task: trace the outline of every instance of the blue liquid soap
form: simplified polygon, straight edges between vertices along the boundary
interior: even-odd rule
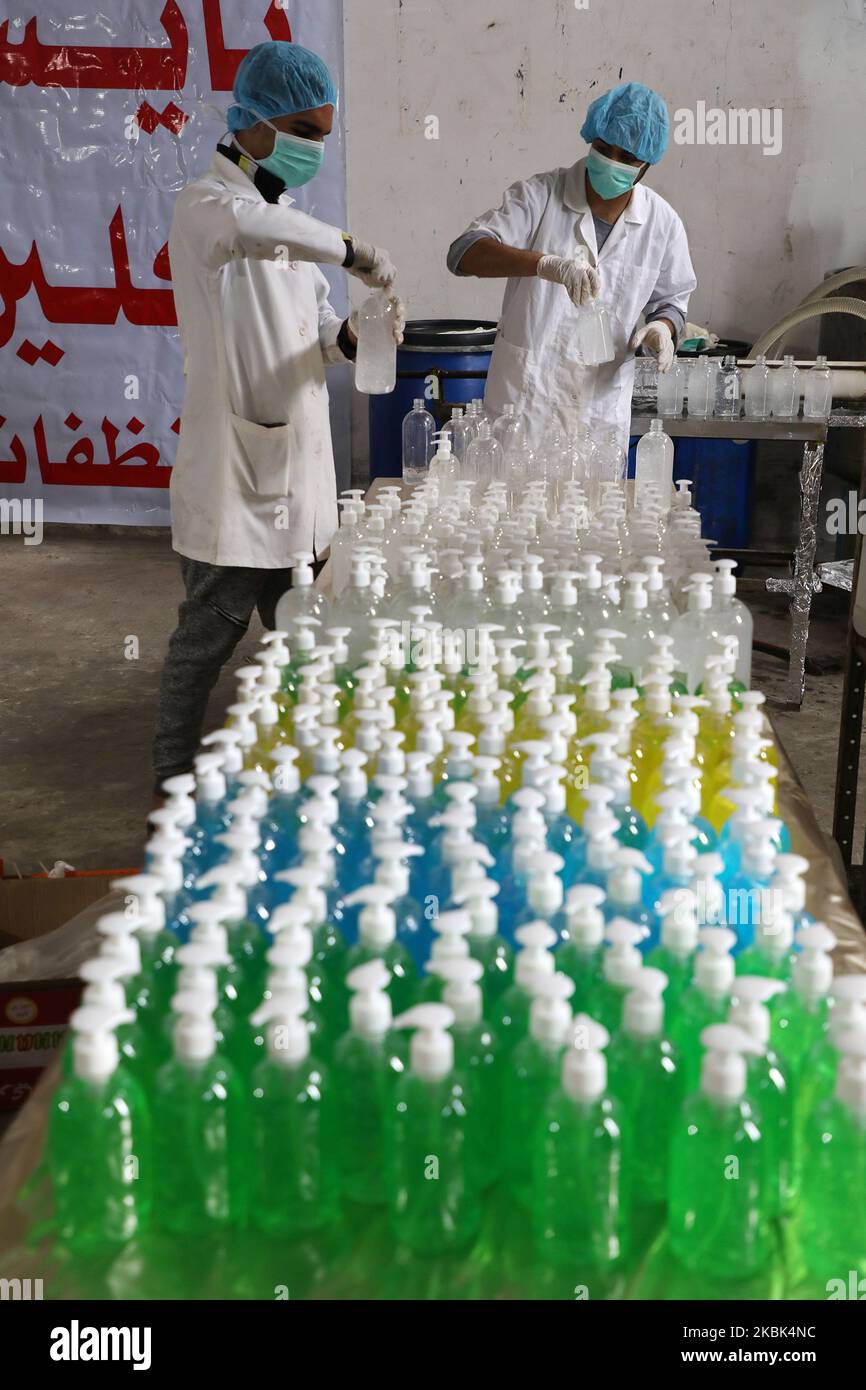
[[[774,892],[779,894],[783,908],[791,914],[794,922],[795,931],[801,927],[813,924],[815,919],[806,909],[806,892],[805,876],[809,868],[809,861],[801,855],[790,853],[779,853],[776,858],[771,886]]]
[[[726,918],[728,926],[735,930],[737,937],[736,954],[753,943],[756,928],[766,908],[766,903],[771,901],[771,889],[776,853],[768,832],[759,827],[741,843],[739,868],[722,876],[722,884],[726,897],[727,909]]]
[[[646,904],[657,922],[660,917],[660,903],[665,894],[678,888],[688,888],[697,870],[698,854],[692,842],[691,827],[668,825],[661,836],[663,848],[661,866],[646,882],[644,896]]]
[[[547,827],[542,812],[545,802],[544,793],[535,788],[523,787],[512,795],[508,804],[511,815],[511,839],[507,841],[491,876],[504,884],[512,874],[514,869],[513,861],[518,842],[530,838],[540,843],[546,848]]]
[[[651,865],[640,850],[627,847],[619,847],[614,866],[607,876],[604,915],[609,922],[618,917],[626,919],[642,928],[644,933],[641,949],[646,951],[655,943],[658,932],[658,917],[655,904],[647,905],[644,901],[644,884],[650,881]]]
[[[495,858],[501,854],[511,834],[511,817],[501,804],[499,779],[496,774],[501,766],[501,759],[491,756],[478,755],[474,760],[473,780],[478,793],[475,802],[476,812],[475,837],[485,844]]]
[[[297,851],[297,835],[300,823],[299,810],[302,799],[300,778],[296,765],[298,751],[291,746],[283,745],[273,751],[272,792],[267,811],[261,822],[262,841],[260,853],[263,866],[268,872],[284,867],[293,862]]]
[[[376,883],[386,885],[392,894],[391,903],[397,919],[397,940],[409,950],[419,971],[427,958],[432,931],[429,921],[434,908],[426,899],[422,905],[410,893],[410,873],[407,864],[413,857],[423,855],[421,847],[399,839],[376,841],[373,850],[377,866],[374,877]]]

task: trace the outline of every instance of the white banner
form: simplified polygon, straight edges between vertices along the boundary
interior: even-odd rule
[[[323,56],[342,90],[342,0],[154,0],[116,0],[102,7],[82,0],[39,0],[28,19],[0,2],[0,111],[3,133],[0,151],[0,499],[43,500],[43,520],[167,524],[168,484],[183,393],[182,369],[166,247],[174,202],[178,191],[206,168],[225,127],[211,108],[228,109],[234,73],[245,52],[257,42],[292,38]],[[321,174],[296,197],[303,209],[342,228],[346,222],[343,116],[339,111]],[[329,369],[338,484],[349,485],[349,369]],[[344,273],[326,271],[332,278],[334,308],[347,313]]]

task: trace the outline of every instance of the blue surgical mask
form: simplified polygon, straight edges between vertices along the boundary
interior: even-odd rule
[[[598,196],[604,200],[612,200],[630,191],[641,171],[642,166],[632,167],[607,157],[591,148],[586,160],[587,173],[592,187]]]
[[[257,161],[260,166],[276,176],[289,188],[297,188],[309,182],[320,170],[324,156],[324,145],[322,141],[310,140],[280,131],[264,116],[259,117],[275,134],[275,143],[271,154]]]

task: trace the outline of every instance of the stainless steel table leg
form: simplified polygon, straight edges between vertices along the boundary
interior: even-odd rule
[[[800,492],[800,524],[792,579],[767,579],[767,590],[789,594],[791,600],[789,608],[791,623],[789,668],[787,697],[790,704],[800,708],[805,692],[805,664],[812,597],[821,587],[814,568],[823,466],[824,442],[809,441],[804,444],[803,460],[799,476]]]

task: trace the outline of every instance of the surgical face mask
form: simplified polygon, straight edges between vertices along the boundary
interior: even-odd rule
[[[592,147],[587,157],[586,164],[587,173],[592,187],[598,196],[605,200],[611,200],[621,196],[631,190],[641,172],[641,166],[632,167],[604,156]]]
[[[279,178],[287,187],[296,188],[306,184],[318,173],[324,159],[324,145],[322,141],[310,140],[280,131],[265,117],[258,116],[275,134],[274,148],[270,155],[256,161],[259,165]]]

